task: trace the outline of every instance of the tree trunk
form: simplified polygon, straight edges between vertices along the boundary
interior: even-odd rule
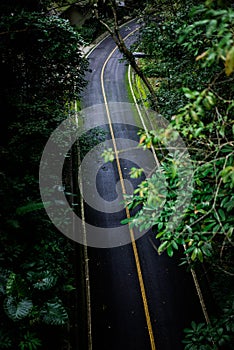
[[[157,110],[157,98],[154,90],[151,84],[145,75],[142,71],[137,63],[135,58],[131,51],[126,47],[125,42],[123,45],[122,43],[120,44],[116,43],[120,51],[128,61],[132,68],[135,72],[143,81],[145,85],[149,91],[150,92],[154,110]]]

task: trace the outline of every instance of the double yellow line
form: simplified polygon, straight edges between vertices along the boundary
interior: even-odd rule
[[[155,341],[153,331],[152,324],[149,311],[147,299],[144,282],[142,272],[138,251],[135,240],[134,232],[133,229],[129,228],[130,236],[133,249],[136,266],[138,277],[144,309],[150,341],[151,346],[151,350],[156,350]],[[112,126],[112,122],[111,115],[106,95],[104,83],[104,74],[106,66],[108,62],[114,53],[117,49],[117,45],[109,55],[103,65],[101,73],[101,82],[102,92],[108,120],[109,124],[109,127],[113,144],[117,167],[120,179],[121,186],[123,195],[127,194],[124,182],[123,175],[120,164],[114,131]],[[134,33],[139,30],[139,27],[127,35],[124,39],[125,40]],[[127,218],[130,218],[130,213],[128,208],[126,208],[126,214]]]

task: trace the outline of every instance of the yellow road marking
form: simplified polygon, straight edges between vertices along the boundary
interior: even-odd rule
[[[88,249],[87,244],[87,234],[86,229],[85,218],[84,203],[82,195],[80,199],[81,209],[82,226],[83,232],[83,242],[84,256],[85,284],[86,297],[87,307],[87,328],[88,337],[87,335],[88,346],[88,350],[92,350],[92,330],[91,309],[91,299],[90,288],[89,267]],[[74,104],[75,114],[75,120],[77,128],[78,128],[78,111],[77,102],[76,100]],[[80,153],[79,147],[77,147],[78,157],[78,166],[81,164]],[[81,177],[80,186],[81,193],[83,193],[82,181]],[[80,176],[82,176],[81,173]]]
[[[210,320],[205,302],[200,285],[195,270],[191,267],[191,272],[196,291],[199,299],[203,314],[207,324],[210,324]],[[148,137],[148,130],[144,122],[144,120],[138,104],[136,99],[132,85],[131,77],[130,73],[131,71],[131,67],[129,64],[128,71],[128,79],[132,96],[142,123]],[[155,151],[152,145],[151,147],[157,165],[160,165]],[[183,245],[183,248],[185,252],[187,250],[186,245]],[[190,265],[188,253],[186,254],[189,263]]]
[[[156,347],[154,337],[151,320],[149,312],[148,304],[146,294],[142,273],[138,252],[135,240],[134,233],[133,229],[129,228],[130,236],[134,254],[139,282],[140,286],[143,303],[144,309],[150,340],[152,350],[156,350]],[[123,194],[126,194],[126,190],[125,186],[122,172],[118,155],[118,151],[114,134],[110,112],[105,91],[104,80],[104,74],[105,68],[109,60],[118,47],[116,46],[109,55],[103,65],[101,73],[101,84],[103,96],[107,114],[109,125],[112,140],[116,159],[117,167],[119,174],[122,191]],[[139,29],[137,28],[126,36],[124,39],[125,40],[131,35]],[[126,214],[127,218],[130,218],[130,213],[128,208],[126,208]]]

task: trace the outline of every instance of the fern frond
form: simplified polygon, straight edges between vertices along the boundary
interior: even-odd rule
[[[11,295],[13,291],[16,279],[16,274],[13,272],[11,272],[7,280],[6,285],[6,293],[7,295]]]
[[[6,283],[6,294],[9,296],[17,297],[22,299],[26,296],[28,292],[28,288],[26,284],[24,279],[19,275],[18,275],[13,272],[12,271],[9,275],[9,276]]]

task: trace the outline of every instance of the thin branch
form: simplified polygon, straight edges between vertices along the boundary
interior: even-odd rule
[[[210,82],[207,89],[210,90],[211,88],[215,83],[219,77],[223,74],[225,70],[223,68],[214,78],[212,82]]]
[[[114,39],[114,33],[108,24],[101,19],[97,17],[96,17],[99,21],[107,30]]]
[[[224,273],[230,276],[234,276],[234,273],[229,272],[217,265],[214,265],[216,268],[220,270]]]
[[[8,35],[14,33],[27,32],[25,31],[29,30],[29,27],[25,27],[27,28],[17,30],[11,31],[0,32],[0,35]]]

